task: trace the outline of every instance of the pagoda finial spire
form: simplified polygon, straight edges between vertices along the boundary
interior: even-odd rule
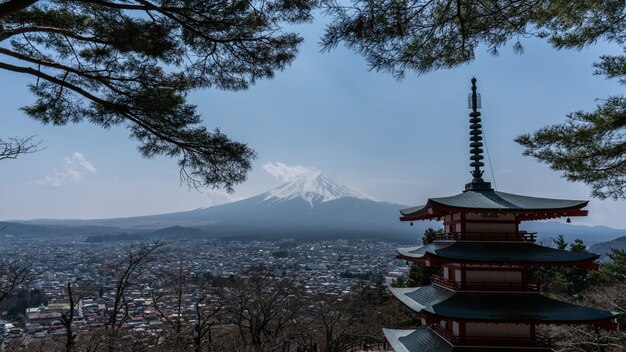
[[[472,111],[469,115],[470,117],[470,147],[471,161],[470,165],[474,170],[470,172],[473,178],[470,184],[466,184],[466,190],[491,190],[491,185],[482,179],[483,172],[482,168],[485,164],[481,161],[484,159],[483,152],[482,133],[483,135],[480,115],[482,114],[477,110],[481,107],[481,99],[480,94],[477,94],[476,79],[474,76],[471,81],[472,83],[472,91],[468,98],[468,104]]]

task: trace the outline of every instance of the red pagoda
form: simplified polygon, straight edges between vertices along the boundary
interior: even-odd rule
[[[548,324],[585,324],[608,329],[617,329],[616,313],[558,301],[541,295],[537,286],[528,283],[528,271],[532,268],[558,266],[597,269],[595,262],[599,255],[554,249],[535,244],[535,234],[520,231],[519,226],[522,221],[587,215],[587,210],[582,210],[589,201],[537,198],[495,191],[490,184],[482,179],[483,151],[480,105],[480,95],[476,93],[476,79],[473,78],[469,100],[471,164],[473,178],[462,193],[450,197],[432,198],[424,205],[402,210],[401,221],[429,220],[443,220],[444,231],[433,243],[412,248],[399,248],[397,258],[443,268],[440,275],[432,276],[432,285],[412,288],[391,288],[392,295],[419,315],[423,325],[413,330],[384,329],[384,333],[392,348],[397,352],[502,351],[552,351],[550,340],[535,333],[538,326]]]

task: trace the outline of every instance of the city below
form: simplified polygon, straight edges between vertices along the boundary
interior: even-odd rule
[[[292,240],[240,241],[211,239],[164,242],[154,259],[146,263],[142,270],[141,284],[134,283],[128,295],[132,302],[126,329],[136,332],[155,332],[163,328],[164,321],[155,309],[153,298],[165,272],[175,272],[182,267],[182,275],[190,280],[188,291],[198,290],[192,285],[204,285],[210,280],[230,280],[247,277],[256,273],[266,274],[276,281],[287,278],[304,287],[306,294],[310,296],[321,294],[336,296],[338,300],[358,284],[370,284],[382,278],[388,284],[395,278],[406,274],[409,268],[406,263],[395,259],[397,243],[373,240],[296,241]],[[25,313],[9,319],[5,310],[1,326],[4,330],[6,344],[13,339],[35,340],[65,334],[65,330],[58,318],[69,310],[68,283],[81,295],[76,311],[75,325],[78,330],[84,332],[104,327],[106,320],[105,310],[114,304],[116,284],[109,274],[111,266],[123,264],[128,253],[146,244],[123,242],[108,242],[100,243],[86,242],[86,238],[62,237],[53,240],[37,239],[2,243],[0,249],[3,258],[12,257],[18,263],[27,264],[36,276],[28,285],[31,297],[35,291],[41,301],[39,306],[29,306]],[[193,306],[193,295],[186,295],[185,307]],[[173,311],[175,307],[169,306],[162,309]]]

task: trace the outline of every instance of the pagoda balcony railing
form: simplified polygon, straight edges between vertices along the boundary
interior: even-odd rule
[[[443,287],[452,289],[457,290],[460,283],[448,280],[440,276],[436,275],[432,275],[431,278],[431,282],[435,284]]]
[[[456,336],[451,332],[437,324],[434,324],[430,327],[441,336],[450,342],[455,345],[470,346],[500,346],[541,347],[552,347],[552,339],[538,336],[532,337],[506,336],[480,336],[464,337]]]
[[[457,342],[460,338],[458,336],[454,336],[453,333],[440,326],[439,324],[432,324],[431,327],[435,332],[447,340],[453,343]]]
[[[446,279],[443,277],[436,275],[431,275],[431,281],[435,284],[447,288],[455,290],[480,291],[525,291],[538,292],[539,289],[538,285],[515,282],[458,282]]]
[[[500,232],[450,232],[436,235],[436,240],[466,240],[489,241],[512,241],[535,242],[537,233],[523,232],[506,233]]]

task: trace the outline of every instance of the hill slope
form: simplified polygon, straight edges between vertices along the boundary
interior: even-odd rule
[[[595,244],[590,247],[590,252],[601,254],[600,261],[606,261],[610,260],[606,254],[611,252],[611,248],[626,250],[626,235],[612,240],[611,241],[603,242]]]

